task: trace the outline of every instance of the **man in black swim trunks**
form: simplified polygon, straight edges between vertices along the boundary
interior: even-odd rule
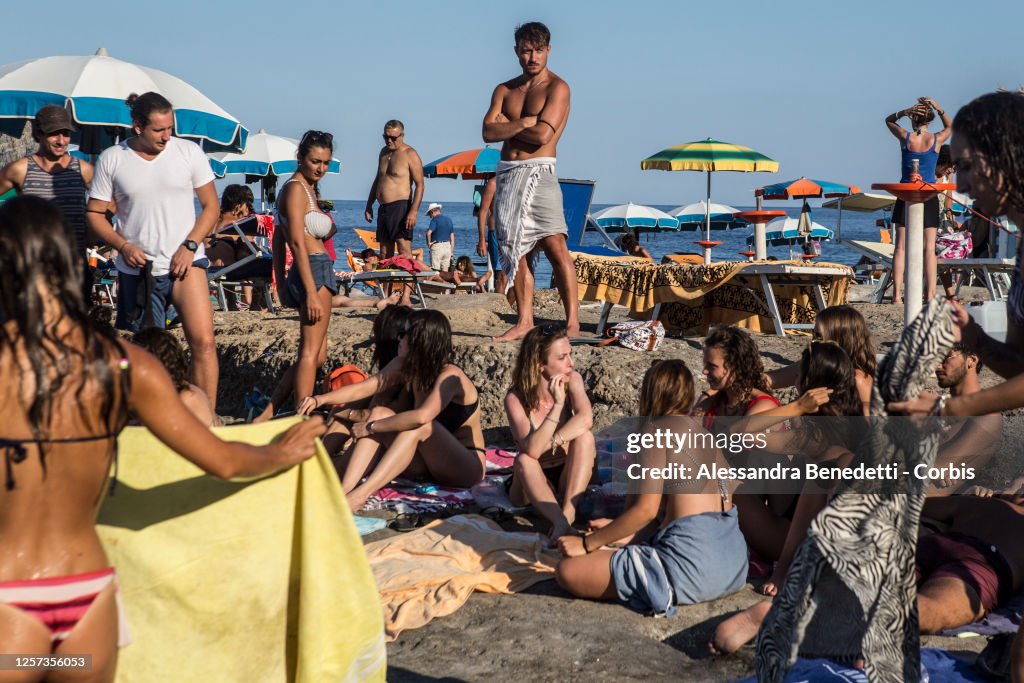
[[[380,151],[377,172],[369,193],[364,216],[367,222],[373,222],[373,202],[380,203],[376,236],[380,246],[382,258],[389,258],[397,253],[412,259],[411,246],[419,208],[424,190],[422,162],[417,152],[404,141],[404,124],[397,120],[390,120],[385,124],[383,135],[385,145]],[[410,287],[403,290],[402,305],[409,305]]]

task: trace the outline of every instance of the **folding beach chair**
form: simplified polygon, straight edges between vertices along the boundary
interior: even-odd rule
[[[229,266],[207,269],[208,281],[216,290],[220,310],[228,311],[226,289],[239,290],[242,285],[250,285],[261,290],[268,311],[275,312],[270,290],[273,276],[273,264],[269,238],[261,232],[257,216],[250,216],[221,228],[216,234],[235,233],[249,253]]]

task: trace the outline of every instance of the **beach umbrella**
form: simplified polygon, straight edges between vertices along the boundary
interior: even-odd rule
[[[264,204],[266,195],[276,184],[276,177],[296,172],[297,168],[297,151],[300,140],[269,134],[262,127],[257,133],[249,136],[246,149],[243,153],[225,152],[210,154],[210,164],[218,178],[228,174],[246,174],[246,183],[261,181],[261,211]],[[328,173],[341,174],[341,161],[332,157],[328,167]],[[218,174],[218,167],[222,170]]]
[[[677,207],[670,212],[680,222],[680,229],[684,226],[699,226],[705,222],[705,217],[710,215],[710,221],[713,227],[723,228],[742,227],[748,225],[747,221],[735,218],[734,214],[740,211],[735,208],[727,205],[712,203],[708,206],[706,201],[701,201],[684,206]]]
[[[790,244],[798,241],[813,240],[831,240],[834,235],[832,230],[816,222],[810,221],[804,224],[805,218],[802,216],[798,218],[786,217],[777,219],[770,222],[766,229],[766,239],[769,244],[776,245]],[[747,238],[748,245],[753,244],[754,236],[752,235]]]
[[[860,212],[871,213],[881,210],[889,211],[896,201],[896,197],[887,193],[871,193],[863,192],[841,197],[822,203],[822,208],[838,209],[837,228],[837,241],[841,241],[841,228],[844,209]]]
[[[161,71],[112,58],[101,47],[94,56],[51,56],[7,64],[0,67],[0,131],[19,136],[26,121],[32,119],[38,109],[45,105],[57,105],[67,108],[77,128],[73,138],[85,153],[95,154],[132,130],[130,112],[124,101],[131,93],[159,92],[174,105],[175,135],[195,141],[208,151],[245,149],[248,130],[229,114],[195,88],[184,81]]]
[[[425,177],[476,179],[484,179],[495,173],[500,156],[500,151],[489,147],[461,151],[447,155],[433,161],[423,167]]]
[[[802,177],[798,179],[770,185],[755,190],[755,196],[771,200],[844,197],[861,192],[858,186],[845,185],[829,181],[817,180]]]
[[[711,173],[719,171],[732,171],[753,172],[758,171],[777,172],[779,163],[747,147],[727,143],[708,138],[707,139],[670,147],[641,161],[641,170],[655,169],[673,171],[706,171],[707,179],[705,226],[705,240],[699,242],[704,248],[704,258],[706,265],[711,259],[711,248],[717,244],[711,240],[711,219],[710,215],[711,185]]]
[[[597,225],[605,229],[612,229],[653,231],[678,229],[679,221],[671,215],[652,207],[630,203],[624,205],[613,206],[592,214],[592,218]]]

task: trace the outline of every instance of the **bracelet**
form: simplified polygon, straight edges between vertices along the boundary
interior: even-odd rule
[[[557,424],[559,422],[558,418],[554,417],[553,417],[549,414],[545,419],[544,421],[547,422],[549,421]]]
[[[315,395],[310,397],[314,402],[314,408],[312,409],[316,410],[317,409],[319,405],[318,399]]]
[[[373,427],[375,420],[370,420],[366,425],[367,432],[370,434],[375,434]]]
[[[582,541],[582,545],[585,552],[589,555],[590,551],[587,544],[587,535],[585,534],[581,537]]]

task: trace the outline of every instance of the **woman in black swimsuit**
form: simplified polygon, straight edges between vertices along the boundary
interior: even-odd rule
[[[450,323],[443,313],[431,310],[420,310],[412,313],[399,345],[398,356],[377,375],[327,394],[305,398],[299,408],[299,414],[308,413],[322,405],[352,402],[400,387],[412,396],[412,409],[398,413],[383,405],[372,408],[367,421],[353,424],[352,433],[357,440],[341,479],[352,511],[360,510],[370,496],[397,476],[415,479],[427,479],[443,486],[470,487],[484,478],[485,463],[478,393],[473,383],[460,368],[450,363],[452,348]]]
[[[0,642],[6,652],[33,654],[91,654],[91,680],[113,680],[117,657],[118,619],[115,599],[117,585],[94,526],[113,463],[116,473],[116,438],[132,411],[159,439],[210,474],[224,478],[267,473],[302,461],[314,455],[314,438],[325,431],[321,420],[309,420],[288,430],[277,442],[261,448],[219,440],[182,404],[165,369],[153,356],[135,345],[121,343],[89,319],[82,294],[81,269],[71,233],[54,203],[26,195],[0,205],[0,406],[4,406],[4,421],[0,429],[0,456],[4,461],[4,485],[0,490]],[[38,588],[62,586],[61,596],[40,597]]]

